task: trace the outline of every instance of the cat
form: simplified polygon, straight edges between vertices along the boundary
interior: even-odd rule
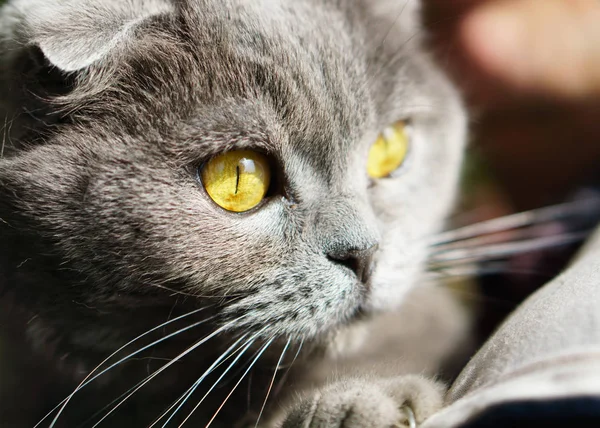
[[[468,329],[460,307],[445,290],[425,283],[430,238],[440,231],[455,201],[468,121],[459,94],[427,53],[417,0],[10,0],[0,11],[0,110],[5,123],[0,164],[0,291],[5,337],[1,346],[18,356],[11,366],[20,373],[16,387],[3,386],[0,420],[9,427],[53,425],[148,426],[154,421],[195,426],[248,426],[388,427],[422,421],[442,404],[443,388],[433,376],[466,339]],[[22,391],[43,383],[50,392],[33,397]]]

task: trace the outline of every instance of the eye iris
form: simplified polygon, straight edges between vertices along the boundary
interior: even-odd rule
[[[215,157],[205,164],[201,171],[202,182],[208,194],[214,202],[224,209],[235,212],[243,212],[249,210],[259,204],[264,197],[268,189],[270,180],[270,173],[269,164],[265,156],[256,152],[245,150],[238,150],[225,153]]]
[[[405,158],[408,150],[408,138],[403,121],[399,122],[394,125],[389,127],[382,133],[371,147],[369,152],[367,164],[367,171],[370,177],[375,178],[383,178],[388,176],[401,165]]]

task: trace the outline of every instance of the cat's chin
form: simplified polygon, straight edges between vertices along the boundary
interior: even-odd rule
[[[325,357],[335,359],[344,356],[352,355],[354,351],[358,351],[367,339],[369,332],[367,321],[376,316],[378,311],[358,307],[354,316],[331,331],[326,336],[326,340],[323,341],[323,349]]]

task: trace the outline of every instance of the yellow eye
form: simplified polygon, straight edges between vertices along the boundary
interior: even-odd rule
[[[371,147],[368,155],[367,168],[368,175],[372,178],[383,178],[388,176],[402,164],[408,151],[409,139],[405,123],[400,121],[386,128]]]
[[[238,150],[224,153],[213,158],[202,167],[201,174],[202,182],[208,194],[216,204],[229,211],[240,212],[248,211],[260,203],[268,190],[270,181],[270,172],[269,163],[266,157],[259,153],[247,150]]]

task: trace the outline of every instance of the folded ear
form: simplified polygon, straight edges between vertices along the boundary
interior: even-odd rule
[[[36,136],[37,132],[49,129],[52,124],[70,120],[51,100],[74,90],[80,73],[95,64],[99,64],[126,49],[136,36],[136,29],[154,17],[171,13],[173,6],[171,0],[9,0],[0,9],[0,137],[4,135],[5,144],[1,144],[0,158],[10,156],[21,147],[21,137],[27,135]]]
[[[7,24],[9,35],[5,35],[21,45],[37,46],[52,65],[62,71],[71,72],[83,69],[103,59],[113,51],[125,45],[135,28],[151,17],[171,12],[172,6],[167,0],[11,0],[2,10],[1,24]]]

